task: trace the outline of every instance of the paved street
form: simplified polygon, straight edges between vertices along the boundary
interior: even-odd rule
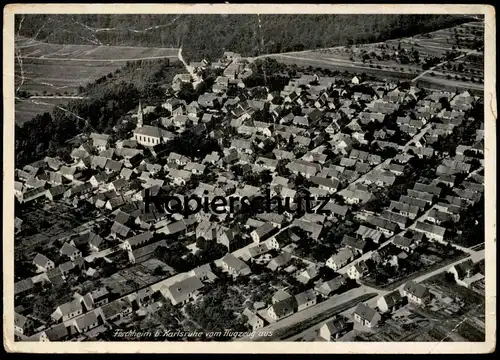
[[[429,278],[446,271],[451,267],[461,263],[471,258],[475,263],[483,259],[485,255],[483,249],[482,251],[474,252],[474,254],[469,257],[455,261],[455,262],[445,265],[428,273],[422,275],[414,279],[415,282],[419,283]],[[362,287],[369,293],[373,292],[378,294],[377,296],[364,302],[366,304],[371,307],[375,308],[377,305],[377,300],[381,297],[394,290],[389,291],[383,290],[379,290],[363,285]],[[331,320],[334,317],[331,317],[323,321],[298,334],[286,339],[286,341],[295,341],[311,333],[319,330],[321,326]],[[352,314],[355,310],[355,306],[341,313],[341,315],[352,319]],[[397,289],[401,292],[404,286],[403,282]]]
[[[363,286],[356,288],[348,291],[339,295],[334,296],[325,301],[290,316],[267,326],[259,330],[259,332],[273,332],[301,322],[314,317],[322,313],[365,294],[374,293],[373,289]],[[258,338],[241,337],[235,341],[254,341]]]

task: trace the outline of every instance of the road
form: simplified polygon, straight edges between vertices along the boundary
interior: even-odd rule
[[[457,57],[451,60],[447,60],[440,63],[434,66],[423,72],[419,75],[410,81],[413,82],[414,82],[428,73],[445,64],[449,61],[455,61],[459,59],[467,56],[471,54],[478,53],[475,51],[470,51],[465,54],[460,55]]]
[[[302,322],[334,308],[363,295],[377,292],[367,286],[362,286],[348,291],[339,295],[335,295],[327,300],[310,307],[269,325],[259,329],[259,332],[273,332]],[[234,340],[236,341],[257,341],[258,335],[253,338],[246,336]]]
[[[422,275],[414,279],[415,282],[419,283],[428,279],[436,275],[446,271],[452,266],[459,264],[471,258],[475,263],[483,259],[485,255],[484,250],[476,252],[469,257],[458,260],[452,263],[447,264],[428,273]],[[318,323],[304,331],[300,333],[289,338],[285,339],[285,341],[295,341],[309,334],[318,330],[326,323],[332,320],[334,316]],[[395,290],[388,291],[375,289],[365,285],[361,286],[369,293],[373,292],[379,295],[364,302],[367,305],[374,308],[377,306],[377,302],[380,297],[385,295]],[[351,308],[341,313],[341,315],[350,318],[355,308],[356,307],[351,307]],[[397,289],[401,292],[404,286],[403,282]]]
[[[108,59],[82,58],[78,58],[56,57],[46,57],[42,56],[38,57],[30,56],[22,56],[19,58],[24,59],[47,60],[52,61],[69,61],[92,62],[114,62],[112,63],[121,62],[133,61],[150,60],[161,59],[172,58],[176,58],[176,55],[167,55],[163,56],[144,57],[138,58],[130,58]]]
[[[106,249],[102,251],[93,253],[84,258],[86,262],[91,262],[95,259],[98,258],[102,258],[110,255],[113,254],[118,251],[120,251],[122,250],[118,247],[120,246],[114,246],[114,247]]]
[[[69,96],[71,95],[66,96],[62,95],[64,96],[52,96],[46,95],[48,96],[31,96],[28,98],[20,98],[16,97],[16,100],[21,100],[21,101],[25,100],[36,99],[84,99],[87,97],[79,96]]]
[[[415,225],[418,221],[422,221],[422,222],[426,220],[430,211],[435,207],[435,205],[430,208],[423,214],[419,217],[415,219],[413,223],[406,228],[390,237],[385,242],[381,243],[378,249],[382,248],[386,246],[391,243],[396,236],[401,235],[405,233],[407,229],[414,229]],[[337,271],[338,273],[343,274],[347,272],[350,267],[356,264],[361,261],[365,261],[371,258],[374,251],[369,251],[358,258]],[[458,245],[453,244],[454,247],[468,254],[473,257],[477,257],[478,252]]]
[[[348,60],[332,58],[325,59],[321,59],[310,57],[301,57],[293,55],[289,55],[292,53],[288,53],[284,54],[275,54],[263,55],[258,58],[270,57],[280,58],[287,58],[306,61],[310,62],[314,62],[331,65],[348,66],[357,69],[374,71],[375,69],[368,66],[364,66],[359,62],[355,62]],[[390,71],[397,73],[401,73],[401,71],[392,69],[388,66],[384,66],[379,70]],[[311,53],[311,51],[308,52]]]
[[[337,193],[342,196],[346,194],[346,190],[351,190],[357,184],[364,181],[366,179],[367,175],[381,170],[385,168],[389,164],[393,158],[389,158],[385,160],[385,161],[371,169],[369,172],[364,174],[354,181],[349,184],[345,189],[344,189]],[[401,149],[404,152],[408,151],[410,145],[419,140],[425,135],[432,125],[432,123],[429,123],[423,127],[418,134],[417,134],[404,145]]]
[[[194,82],[193,81],[193,86],[195,89],[197,85],[203,81],[203,79],[196,73],[194,68],[186,62],[182,55],[182,46],[181,46],[178,51],[178,55],[177,56],[179,60],[183,63],[186,69],[191,76]]]

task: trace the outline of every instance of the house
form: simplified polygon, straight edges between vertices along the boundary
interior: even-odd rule
[[[46,272],[49,270],[54,268],[55,266],[54,262],[49,259],[45,256],[41,254],[37,253],[33,261],[34,264],[37,268],[37,272]]]
[[[63,185],[59,185],[49,188],[46,192],[46,196],[48,200],[53,201],[57,200],[62,198],[66,190],[65,186]]]
[[[204,173],[206,166],[198,163],[190,162],[188,163],[187,163],[184,169],[185,171],[189,171],[193,173],[191,174],[197,175],[201,175]]]
[[[383,234],[381,231],[374,229],[368,227],[363,225],[360,225],[360,226],[356,232],[356,235],[362,239],[362,240],[366,241],[370,240],[378,244],[383,236]]]
[[[264,320],[260,317],[247,308],[245,308],[243,312],[243,316],[244,314],[247,318],[247,320],[246,324],[254,331],[258,330],[264,326]]]
[[[178,186],[182,186],[186,184],[186,182],[190,180],[192,173],[188,171],[184,170],[171,169],[168,175],[173,181],[174,184]]]
[[[344,235],[341,244],[347,248],[351,249],[354,254],[362,255],[364,252],[365,254],[368,244],[365,240],[359,238],[355,238],[351,236],[347,235]]]
[[[84,333],[98,326],[99,322],[98,317],[95,311],[91,311],[73,320],[73,324],[76,329],[79,333]]]
[[[59,265],[59,269],[62,275],[65,276],[75,268],[75,266],[72,261],[68,261]]]
[[[110,294],[106,287],[101,287],[91,292],[90,295],[91,298],[95,307],[99,307],[108,303]]]
[[[404,302],[399,290],[397,289],[385,295],[380,297],[377,301],[377,305],[378,309],[384,313],[387,312],[392,312],[403,306]]]
[[[111,234],[115,236],[117,235],[123,238],[127,237],[131,230],[129,227],[124,225],[120,223],[115,221],[112,226],[111,229]]]
[[[34,287],[34,282],[32,278],[28,278],[15,282],[14,285],[14,295],[18,295],[19,294],[24,293],[30,290]]]
[[[287,164],[286,166],[292,173],[296,174],[300,174],[305,177],[308,178],[315,175],[319,171],[321,171],[321,166],[318,164],[313,163],[301,160],[294,160]]]
[[[242,139],[240,139],[236,138],[232,140],[230,147],[230,149],[233,148],[242,153],[252,154],[253,152],[252,143],[253,142]]]
[[[188,157],[179,154],[174,152],[171,152],[168,157],[167,160],[169,163],[174,163],[178,165],[179,166],[185,166],[190,161]]]
[[[46,341],[51,341],[55,342],[57,341],[61,341],[66,338],[69,334],[68,330],[65,324],[61,323],[51,327],[41,332],[45,334]]]
[[[131,314],[133,310],[130,302],[125,299],[118,299],[102,306],[101,309],[103,315],[107,322],[112,322],[118,320],[127,315]]]
[[[310,176],[310,181],[315,184],[321,189],[328,191],[329,193],[333,193],[336,192],[340,185],[340,181],[339,180],[334,178],[328,179],[324,177],[318,176]]]
[[[295,301],[297,305],[297,311],[300,311],[305,309],[316,304],[317,299],[316,295],[312,289],[307,290],[296,295],[295,296]]]
[[[145,231],[147,232],[144,232],[134,236],[127,239],[121,244],[122,248],[128,251],[130,251],[134,248],[140,247],[141,246],[145,244],[151,240],[153,236],[153,233],[149,231]]]
[[[396,211],[412,220],[413,220],[418,216],[419,212],[419,207],[417,206],[406,203],[401,202],[392,200],[389,207],[389,210],[393,212]]]
[[[428,237],[429,239],[438,241],[439,242],[443,242],[446,231],[446,228],[436,225],[427,223],[420,221],[418,221],[415,225],[415,230],[422,233]]]
[[[296,298],[294,297],[290,297],[286,299],[275,303],[271,305],[268,309],[268,313],[269,317],[277,321],[286,317],[292,315],[297,307]]]
[[[326,265],[328,267],[336,271],[346,265],[353,260],[355,255],[354,254],[351,249],[347,248],[342,248],[337,254],[333,255],[327,260]]]
[[[174,138],[176,135],[166,130],[162,129],[158,127],[148,125],[144,125],[134,130],[134,138],[138,144],[149,147],[152,147],[161,143],[164,143]]]
[[[71,245],[68,243],[64,243],[61,249],[60,248],[60,253],[62,256],[66,256],[73,260],[77,257],[81,256],[82,255],[81,251],[72,245]]]
[[[348,332],[350,328],[346,320],[343,316],[339,315],[329,321],[324,324],[319,330],[319,334],[323,339],[328,341],[337,340]]]
[[[186,304],[197,296],[199,292],[204,286],[200,279],[196,276],[192,276],[185,279],[175,283],[167,288],[166,292],[164,294],[171,301],[174,306],[180,304]]]
[[[406,296],[409,302],[419,305],[425,305],[430,298],[430,293],[424,285],[415,283],[414,281],[409,281],[404,285],[403,290],[403,295]]]
[[[373,183],[377,185],[378,186],[389,186],[393,185],[396,179],[396,177],[392,172],[388,171],[376,171],[368,173],[367,173],[365,177],[365,182],[368,183]]]
[[[392,242],[394,246],[408,253],[411,253],[417,245],[413,239],[400,235],[396,235],[393,240]]]
[[[274,172],[275,171],[278,164],[278,160],[266,158],[267,157],[260,157],[256,159],[255,164],[259,169],[268,170],[272,172]]]
[[[64,322],[77,316],[82,314],[83,310],[81,302],[77,299],[75,299],[59,306],[58,306],[56,310],[51,314],[51,318],[56,322],[64,321]]]
[[[90,136],[93,142],[93,146],[99,151],[103,151],[107,149],[108,147],[108,143],[110,136],[111,135],[103,134],[92,133]]]
[[[366,203],[370,201],[375,198],[373,194],[371,192],[359,189],[354,190],[354,191],[347,189],[345,191],[344,189],[344,194],[342,195],[345,199],[346,203],[351,204]]]
[[[359,303],[353,314],[354,316],[354,321],[360,324],[364,327],[373,328],[377,326],[381,319],[381,315],[375,310],[363,303]]]
[[[272,269],[270,270],[275,271],[278,269],[283,267],[289,263],[291,261],[292,257],[290,253],[284,250],[281,254],[274,258],[268,263],[267,268]]]
[[[319,295],[326,297],[330,296],[331,294],[336,292],[340,290],[346,283],[346,281],[348,277],[347,275],[342,275],[330,280],[329,280],[325,282],[318,282],[315,286],[314,291]]]
[[[58,171],[63,177],[71,181],[77,179],[81,174],[81,173],[77,167],[74,167],[62,166]]]
[[[453,215],[447,212],[438,210],[439,209],[434,208],[430,210],[426,219],[429,222],[439,225],[443,223],[450,222],[455,222],[459,220],[460,216],[458,215]]]
[[[277,232],[278,229],[271,222],[267,222],[261,226],[250,233],[251,236],[254,242],[257,243],[267,240],[270,237]]]
[[[393,173],[397,176],[400,176],[404,174],[405,167],[404,165],[400,165],[395,163],[392,163],[387,166],[388,170]]]
[[[113,159],[108,159],[106,162],[104,169],[107,174],[115,173],[119,173],[121,169],[123,166],[123,162],[119,161],[111,160]]]
[[[465,287],[470,289],[474,283],[484,279],[484,275],[479,272],[475,264],[470,258],[465,261],[460,263],[453,266],[448,269],[448,273],[452,274],[457,284]]]
[[[316,266],[312,265],[303,271],[298,274],[296,278],[300,283],[306,284],[318,276],[319,274],[318,268]]]
[[[111,177],[111,176],[104,172],[100,172],[100,173],[94,175],[89,179],[89,183],[93,186],[91,187],[97,188],[102,185],[106,183]]]
[[[16,312],[14,312],[14,328],[16,333],[23,334],[28,330],[33,327],[34,323],[32,319],[26,317]]]
[[[359,279],[368,274],[369,270],[365,262],[364,261],[360,261],[350,267],[349,268],[347,273],[350,279],[358,280]]]
[[[250,268],[245,262],[240,259],[229,253],[224,256],[221,260],[223,268],[231,274],[231,275],[236,276],[242,275],[243,276],[251,274]]]
[[[399,229],[405,229],[410,221],[410,219],[404,215],[387,210],[384,210],[380,216],[384,220],[387,222],[381,222],[380,227],[384,229],[383,232],[387,235],[393,234],[393,233]]]
[[[283,301],[292,297],[289,293],[283,290],[279,290],[272,296],[271,303],[274,304]]]

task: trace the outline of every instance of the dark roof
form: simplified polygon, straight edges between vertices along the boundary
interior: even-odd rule
[[[343,239],[341,243],[341,244],[345,246],[350,247],[364,251],[367,245],[366,241],[362,239],[352,237],[348,235],[344,235]]]
[[[341,332],[349,327],[344,317],[340,316],[335,316],[335,317],[324,325],[325,326],[327,327],[330,333],[330,335],[334,335]]]
[[[419,298],[423,298],[426,294],[427,296],[428,291],[426,287],[420,284],[418,284],[412,281],[408,281],[404,286],[404,291],[405,291],[410,294]]]
[[[291,297],[284,300],[278,302],[272,305],[272,307],[277,317],[281,317],[289,313],[294,311],[297,306],[296,298],[295,297]]]
[[[126,241],[131,245],[129,246],[134,246],[148,241],[152,238],[153,234],[151,232],[147,231],[127,239]]]
[[[44,331],[46,335],[50,341],[58,341],[62,339],[68,335],[69,334],[67,329],[63,322]]]
[[[33,288],[34,287],[34,283],[32,279],[30,278],[26,279],[24,279],[19,281],[14,284],[14,294],[16,295],[20,293],[24,292]]]
[[[454,266],[457,272],[459,280],[460,279],[464,279],[467,275],[468,272],[473,272],[475,267],[475,266],[474,262],[470,259],[467,260]]]
[[[394,290],[394,291],[387,294],[383,296],[388,307],[391,307],[400,303],[404,300],[403,299],[399,291],[400,290]]]
[[[356,308],[354,313],[359,315],[362,319],[367,320],[371,322],[376,314],[377,314],[377,311],[375,310],[363,303],[360,303]]]
[[[116,222],[114,222],[111,229],[111,232],[116,233],[122,236],[126,236],[129,234],[130,230],[131,229],[126,226]]]

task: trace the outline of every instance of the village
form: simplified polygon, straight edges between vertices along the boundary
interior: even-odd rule
[[[228,337],[224,340],[278,340],[340,341],[391,332],[409,336],[416,327],[393,324],[412,321],[412,312],[428,318],[433,314],[453,311],[468,314],[471,298],[484,300],[484,220],[476,217],[484,208],[484,125],[481,96],[471,92],[419,88],[410,82],[376,81],[358,73],[336,78],[302,71],[277,93],[263,86],[247,88],[242,80],[253,74],[248,59],[227,51],[219,62],[190,62],[187,73],[176,75],[160,107],[142,103],[122,122],[130,131],[122,139],[116,134],[84,133],[72,140],[71,162],[47,157],[15,171],[16,222],[16,264],[24,274],[15,280],[15,335],[21,341],[111,340],[120,342],[131,338],[113,339],[116,330],[222,332],[263,332],[263,338]],[[330,197],[325,214],[250,210],[243,213],[200,211],[187,217],[169,213],[165,207],[143,201],[148,194],[160,199],[170,196],[255,197],[268,192],[273,196],[300,199],[305,193],[314,198]],[[222,70],[212,87],[189,104],[178,95],[186,84],[202,83],[199,72],[206,67]],[[189,155],[168,147],[181,139],[187,144]],[[160,337],[158,341],[213,340],[203,336],[184,339]],[[484,318],[468,321],[484,336]],[[441,289],[459,287],[461,298]]]

